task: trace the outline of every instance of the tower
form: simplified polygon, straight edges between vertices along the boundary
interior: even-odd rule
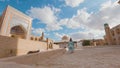
[[[44,37],[44,32],[42,32],[41,40],[42,39],[43,41]]]
[[[113,43],[111,31],[109,25],[107,23],[103,25],[105,26],[104,27],[106,36],[106,41],[108,45],[112,45]]]

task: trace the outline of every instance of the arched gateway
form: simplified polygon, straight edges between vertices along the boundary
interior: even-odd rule
[[[1,17],[0,18],[0,35],[13,37],[25,39],[30,39],[31,27],[32,18],[31,18],[23,13],[19,11],[14,8],[13,8],[10,6],[9,5],[3,13]]]
[[[15,37],[25,39],[26,37],[26,32],[24,28],[25,27],[23,27],[19,25],[17,26],[12,27],[10,31],[11,37]]]

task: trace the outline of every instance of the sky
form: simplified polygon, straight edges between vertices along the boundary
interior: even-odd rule
[[[103,39],[104,34],[105,36],[104,25],[106,23],[108,23],[111,28],[119,24],[120,24],[120,5],[116,2],[119,0],[0,0],[0,16],[5,9],[7,5],[9,5],[17,9],[25,14],[29,16],[33,19],[32,21],[32,25],[31,34],[37,36],[41,36],[41,33],[44,32],[46,38],[50,38],[54,40],[55,41],[60,41],[63,36],[65,35],[69,37],[73,38],[73,40],[90,39]]]

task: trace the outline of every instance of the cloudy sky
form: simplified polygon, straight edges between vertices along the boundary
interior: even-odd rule
[[[118,5],[117,0],[0,0],[0,16],[8,4],[29,16],[33,18],[32,25],[32,32],[31,34],[38,36],[40,36],[42,31],[43,33],[44,31],[46,39],[47,38],[50,38],[56,41],[60,41],[62,36],[65,35],[66,35],[73,38],[74,40],[87,39],[99,38],[103,38],[104,34],[104,23],[108,23],[110,27],[113,27],[119,24],[120,24],[120,5]]]

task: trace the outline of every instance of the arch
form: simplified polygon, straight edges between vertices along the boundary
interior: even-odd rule
[[[31,40],[33,40],[33,37],[31,37]]]
[[[49,44],[49,48],[52,49],[53,49],[53,45],[51,41]]]
[[[37,41],[37,37],[36,36],[35,41]]]
[[[39,38],[39,41],[41,41],[41,38]]]
[[[10,29],[10,33],[12,37],[13,36],[17,38],[22,38],[22,39],[26,38],[26,30],[24,29],[25,28],[20,25],[18,25],[13,27]]]

